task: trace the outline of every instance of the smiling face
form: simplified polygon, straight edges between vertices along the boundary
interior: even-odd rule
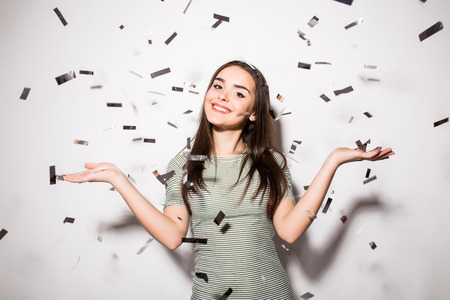
[[[204,106],[206,117],[216,130],[242,130],[248,120],[253,121],[255,120],[254,106],[255,102],[255,83],[251,75],[239,66],[231,66],[222,70],[218,73],[206,94]]]

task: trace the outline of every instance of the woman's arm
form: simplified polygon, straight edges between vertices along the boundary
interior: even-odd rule
[[[281,201],[275,212],[273,219],[274,226],[279,236],[288,243],[292,243],[298,239],[306,230],[310,225],[314,219],[322,203],[327,192],[333,177],[338,167],[343,164],[348,162],[366,160],[376,161],[386,159],[395,153],[389,148],[382,150],[378,147],[369,153],[358,149],[338,148],[331,152],[305,193],[295,206],[292,200],[286,198]]]
[[[148,232],[163,245],[170,249],[175,249],[181,244],[182,238],[186,236],[189,223],[189,216],[186,207],[182,206],[172,206],[166,207],[163,214],[148,201],[143,196],[120,170],[115,165],[108,163],[102,163],[98,164],[88,163],[85,166],[87,170],[77,173],[64,175],[63,180],[76,183],[89,182],[109,182],[119,192],[136,217]]]

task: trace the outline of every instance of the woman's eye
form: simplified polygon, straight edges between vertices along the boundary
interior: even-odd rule
[[[240,98],[244,98],[245,96],[245,95],[239,92],[236,92],[236,95]]]
[[[219,84],[215,84],[212,86],[216,89],[220,89],[223,87]]]

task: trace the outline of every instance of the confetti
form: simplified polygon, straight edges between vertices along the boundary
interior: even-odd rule
[[[21,100],[26,100],[28,96],[31,89],[32,88],[25,87],[22,92],[22,93],[20,97]]]
[[[278,93],[276,97],[278,101],[279,100],[281,102],[283,102],[284,98],[282,95],[279,94]]]
[[[165,42],[166,45],[170,45],[168,44],[177,36],[177,32],[174,32]]]
[[[173,170],[164,174],[160,175],[158,171],[156,170],[152,172],[158,180],[163,184],[165,184],[168,179],[172,177],[175,173],[175,171]]]
[[[323,94],[319,96],[321,97],[319,98],[321,98],[326,102],[332,101],[324,94]]]
[[[129,71],[130,73],[140,78],[143,78],[143,76],[133,71]]]
[[[188,188],[192,187],[193,186],[193,182],[192,184],[188,179],[188,171],[186,167],[186,165],[184,165],[182,169],[183,173],[182,181],[184,185]]]
[[[193,112],[192,110],[187,110],[182,114],[189,114]]]
[[[331,65],[331,63],[329,62],[315,62],[315,64],[324,65]]]
[[[366,151],[366,146],[362,144],[362,143],[359,139],[358,141],[357,139],[356,144],[358,148],[359,149],[365,151]]]
[[[122,31],[124,29],[124,25],[120,25],[119,27]]]
[[[304,33],[300,30],[297,31],[297,32],[300,38],[303,40],[307,41],[307,45],[310,46],[311,44],[310,40],[305,37],[305,33]]]
[[[183,87],[177,87],[173,86],[172,89],[172,91],[181,92],[183,92]]]
[[[205,238],[182,238],[182,242],[185,243],[196,243],[207,244],[207,239]]]
[[[170,68],[166,68],[161,70],[160,70],[150,74],[150,75],[152,79],[159,76],[166,74],[171,72]]]
[[[443,25],[441,21],[438,22],[419,34],[419,40],[422,41],[433,35],[443,29]]]
[[[298,62],[298,68],[308,69],[308,71],[311,67],[311,64],[304,63],[300,62]]]
[[[55,78],[55,81],[56,79],[58,85],[60,85],[77,77],[74,71],[70,71],[69,73],[66,73]]]
[[[377,66],[375,65],[364,65],[364,68],[371,69],[377,69]]]
[[[290,151],[289,152],[290,154],[294,154],[298,145],[299,145],[303,142],[296,140],[294,140],[291,145]]]
[[[353,119],[354,121],[354,116],[352,116],[352,118],[351,116],[348,122],[348,123],[352,123]]]
[[[189,0],[189,1],[186,7],[183,12],[183,14],[185,14],[190,5],[192,1],[193,0]]]
[[[96,86],[91,86],[91,89],[100,89],[103,87],[100,85],[94,85]]]
[[[65,26],[68,24],[67,22],[60,11],[59,10],[58,8],[54,8],[54,11],[60,20],[64,27]]]
[[[224,16],[214,13],[213,16],[213,18],[226,22],[229,22],[230,18],[225,16]]]
[[[217,20],[211,27],[213,29],[217,28],[222,22],[221,20]]]
[[[219,211],[219,212],[215,219],[214,218],[214,223],[216,223],[217,225],[221,225],[220,224],[224,218],[225,216],[225,214],[221,211]]]
[[[224,234],[230,229],[231,225],[228,223],[227,223],[221,228],[221,232]]]
[[[353,1],[354,0],[335,0],[335,1],[349,5],[351,5]]]
[[[51,166],[49,167],[50,179],[50,185],[56,184],[56,175],[55,166]]]
[[[152,44],[152,40],[148,40],[148,44]]]
[[[4,229],[3,228],[0,232],[0,241],[8,232],[8,231]]]
[[[370,247],[374,250],[376,247],[377,249],[377,247],[376,243],[372,241],[372,242],[369,243]]]
[[[102,238],[103,237],[99,236],[97,237],[97,241],[102,242]]]
[[[175,128],[178,128],[176,124],[175,126],[175,124],[168,121],[167,124]]]
[[[208,283],[208,277],[206,273],[195,272],[197,273],[195,273],[196,277],[197,277],[201,279],[204,279],[206,283],[207,281]]]
[[[134,185],[136,182],[134,178],[129,174],[127,176]]]
[[[107,107],[122,107],[122,103],[106,103]]]
[[[337,96],[344,93],[348,93],[353,91],[355,90],[351,87],[353,86],[349,86],[345,88],[340,90],[335,90],[334,92],[335,96]]]
[[[369,118],[370,118],[374,117],[368,112],[364,112],[364,115]]]
[[[372,181],[377,179],[377,176],[373,176],[363,181],[363,183],[364,185]]]
[[[145,244],[140,248],[136,254],[139,255],[143,253],[144,251],[154,239],[153,238],[149,238]]]
[[[64,181],[64,175],[57,175],[56,179],[62,181]]]
[[[187,144],[186,148],[189,149],[191,149],[191,139],[189,136],[187,139]]]
[[[75,139],[73,142],[75,144],[83,145],[88,146],[88,141],[80,140]]]
[[[187,158],[188,161],[205,161],[207,159],[207,155],[188,155]]]
[[[64,223],[72,223],[73,224],[75,220],[75,218],[69,217],[65,217],[65,218],[63,222]]]
[[[332,198],[328,198],[326,203],[322,211],[322,213],[326,214],[325,213],[327,212],[332,201]]]
[[[79,70],[79,74],[86,75],[94,75],[94,72],[93,71],[83,70]]]
[[[304,190],[306,191],[309,187],[309,185],[305,186],[303,186]]]
[[[357,25],[358,25],[363,22],[363,18],[362,17],[357,20],[345,26],[344,28],[347,30]]]
[[[348,219],[346,215],[343,215],[340,219],[342,222],[343,223],[345,224],[347,220]]]
[[[369,178],[371,170],[372,169],[368,168],[365,175],[365,178]]]
[[[449,120],[448,116],[447,118],[445,118],[441,120],[434,122],[434,127],[436,127],[448,122]]]
[[[315,296],[309,292],[306,293],[300,296],[301,298],[307,300]]]
[[[144,138],[143,142],[146,143],[155,143],[156,141],[156,139],[152,138]]]
[[[123,130],[136,130],[136,126],[132,125],[123,125]]]
[[[220,300],[224,300],[228,298],[228,297],[232,292],[233,291],[232,288],[230,288],[219,298],[217,299]]]
[[[317,16],[313,16],[311,20],[308,23],[308,25],[312,28],[316,25],[318,24],[319,18]]]

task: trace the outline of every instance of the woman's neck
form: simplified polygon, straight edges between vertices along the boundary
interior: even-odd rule
[[[217,157],[229,158],[240,154],[244,152],[246,148],[246,146],[241,137],[242,130],[230,131],[229,130],[225,131],[218,131],[213,129],[213,133],[214,145],[211,154]]]

